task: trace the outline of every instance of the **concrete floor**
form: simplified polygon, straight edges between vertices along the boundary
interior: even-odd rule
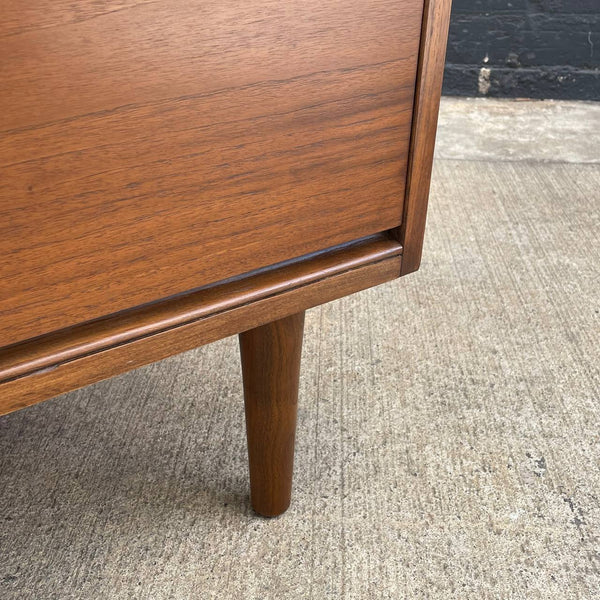
[[[441,160],[515,161],[556,162],[579,164],[600,164],[600,103],[555,101],[523,101],[474,98],[470,99],[454,98],[443,98],[441,107],[436,157]]]
[[[310,311],[307,315],[293,505],[283,518],[264,521],[249,509],[240,368],[235,337],[0,418],[0,599],[13,600],[230,598],[234,599],[575,598],[600,598],[600,279],[600,178],[599,107],[592,104],[446,100],[443,105],[424,260],[420,273]]]

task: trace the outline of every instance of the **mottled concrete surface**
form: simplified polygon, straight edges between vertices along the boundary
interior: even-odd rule
[[[499,123],[486,128],[486,140],[470,140],[482,131],[461,132],[445,102],[424,261],[420,273],[311,311],[307,315],[299,420],[294,501],[289,513],[275,521],[258,518],[249,510],[240,370],[236,340],[231,338],[0,419],[0,599],[9,600],[242,598],[247,599],[499,598],[598,599],[600,587],[600,352],[599,211],[600,165],[579,163],[556,142],[553,162],[539,162],[532,151],[519,163],[491,106],[473,105]],[[464,134],[473,148],[449,138],[453,130]]]
[[[437,149],[437,158],[444,159],[507,161],[534,161],[600,164],[600,103],[585,102],[527,101],[445,97],[442,101]]]

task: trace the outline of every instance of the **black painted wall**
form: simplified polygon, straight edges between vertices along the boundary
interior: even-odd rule
[[[444,85],[444,93],[451,95],[539,98],[600,100],[600,0],[453,0],[453,6]]]

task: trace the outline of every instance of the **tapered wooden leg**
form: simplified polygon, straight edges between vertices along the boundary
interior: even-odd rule
[[[257,513],[271,517],[280,515],[289,507],[291,497],[294,449],[299,381],[304,319],[303,312],[240,334],[240,347],[243,373],[252,506]]]

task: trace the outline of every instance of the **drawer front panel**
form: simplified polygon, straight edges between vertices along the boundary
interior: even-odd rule
[[[199,1],[31,1],[3,0],[0,14],[0,346],[80,323],[399,225],[401,220],[423,2],[395,0],[315,1],[249,0],[245,2]]]

